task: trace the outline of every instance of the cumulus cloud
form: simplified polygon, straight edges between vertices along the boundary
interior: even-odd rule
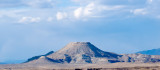
[[[94,3],[91,3],[87,5],[84,9],[84,15],[87,16],[87,15],[91,15],[94,9],[95,5]]]
[[[78,18],[83,17],[87,17],[91,15],[94,11],[93,12],[95,5],[94,3],[89,3],[88,5],[84,7],[80,7],[74,10],[74,17]]]
[[[38,22],[42,19],[39,17],[23,17],[18,21],[21,23],[33,23]]]
[[[92,3],[90,3],[83,7],[84,6],[79,7],[74,10],[74,17],[76,18],[85,17],[83,18],[87,17],[91,17],[100,16],[98,17],[104,16],[104,14],[102,15],[99,13],[106,12],[107,13],[109,11],[114,11],[119,10],[124,8],[126,6],[120,5],[111,6],[107,5],[103,5],[91,2]]]
[[[151,17],[154,18],[158,18],[159,20],[160,12],[159,14],[160,9],[159,5],[160,6],[159,4],[160,2],[159,0],[147,0],[145,6],[144,6],[140,8],[136,6],[134,7],[137,7],[133,10],[131,10],[131,14],[132,13],[135,15],[139,15],[144,16],[145,14],[146,18],[148,15],[151,19]]]
[[[57,18],[57,20],[61,20],[66,18],[67,17],[67,13],[63,12],[57,12],[56,16]]]
[[[75,11],[74,9],[74,15],[77,19],[78,18],[81,16],[83,10],[81,6],[79,9],[78,7]]]
[[[112,10],[118,10],[124,8],[126,6],[120,5],[116,5],[114,6],[99,6],[98,8],[101,10],[105,10],[112,11],[110,10],[114,11]]]
[[[139,9],[131,10],[131,14],[132,13],[136,15],[143,15],[147,14],[147,11],[146,10],[142,8],[143,9]]]
[[[123,18],[124,17],[128,15],[128,14],[125,13],[131,13],[134,15],[142,15],[140,16],[148,15],[152,15],[152,17],[157,17],[157,14],[159,17],[160,13],[158,11],[160,10],[159,5],[160,1],[152,0],[140,0],[142,1],[136,0],[121,0],[121,2],[119,2],[116,0],[78,0],[70,0],[66,2],[68,3],[64,5],[65,2],[60,2],[64,0],[55,1],[57,0],[53,0],[17,0],[13,1],[7,0],[1,0],[0,3],[0,7],[2,7],[1,5],[5,4],[5,6],[12,9],[13,10],[11,6],[12,6],[16,9],[27,9],[27,11],[15,12],[2,12],[1,14],[1,11],[5,11],[4,10],[0,10],[0,18],[1,17],[7,14],[13,18],[19,19],[20,18],[22,19],[17,21],[20,22],[31,22],[29,23],[35,22],[42,21],[41,19],[45,19],[44,21],[51,22],[54,20],[62,20],[67,18],[67,20],[79,19],[81,20],[86,19],[99,18],[114,17],[115,15],[119,15],[124,14]],[[39,16],[39,18],[35,17],[22,17],[25,16],[33,16]],[[55,4],[58,3],[57,5]],[[51,14],[52,16],[49,15]],[[21,8],[22,7],[24,8]],[[56,19],[53,19],[54,18]]]

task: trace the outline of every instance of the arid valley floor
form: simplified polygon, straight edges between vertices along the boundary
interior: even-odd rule
[[[140,63],[142,64],[135,63],[137,64],[133,63],[114,63],[110,64],[110,63],[108,64],[50,64],[46,65],[45,63],[45,65],[41,64],[42,65],[36,64],[38,65],[34,64],[35,65],[29,64],[14,64],[4,65],[0,65],[0,70],[160,70],[160,63],[142,63],[144,64]]]

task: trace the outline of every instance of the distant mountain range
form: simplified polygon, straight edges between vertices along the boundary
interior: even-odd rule
[[[137,52],[138,53],[150,55],[160,55],[160,48],[156,49],[148,50]]]
[[[24,63],[27,64],[53,64],[57,63],[66,64],[64,63],[71,64],[69,63],[74,64],[78,64],[95,63],[112,63],[123,62],[140,63],[151,63],[160,62],[160,56],[156,55],[149,55],[137,53],[135,54],[124,54],[122,55],[110,52],[103,51],[99,49],[89,42],[72,42],[70,43],[60,50],[56,52],[54,52],[52,51],[44,55],[36,56],[33,57],[29,59]]]

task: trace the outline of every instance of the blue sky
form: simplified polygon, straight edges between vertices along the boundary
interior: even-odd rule
[[[143,50],[158,48],[160,48],[160,8],[159,6],[160,0],[13,0],[0,0],[0,62],[11,60],[25,60],[33,56],[38,55],[44,54],[50,51],[56,51],[60,49],[70,42],[79,42],[88,41],[90,42],[99,48],[105,51],[113,52],[122,54],[123,53],[132,53]]]

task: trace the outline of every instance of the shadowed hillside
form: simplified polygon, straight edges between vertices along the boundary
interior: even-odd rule
[[[136,52],[138,53],[150,55],[160,55],[160,47],[159,49],[155,49],[142,51]]]

